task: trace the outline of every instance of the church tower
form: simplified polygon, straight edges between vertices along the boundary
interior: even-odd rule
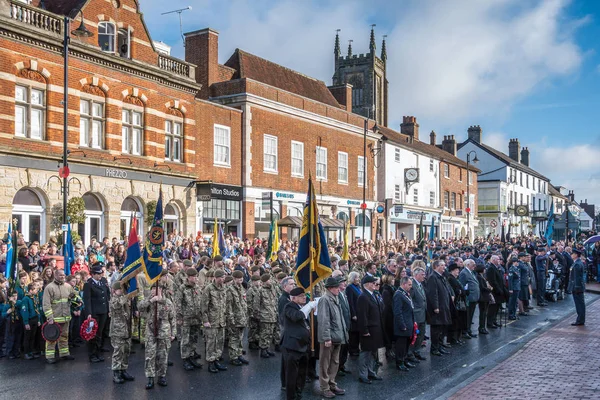
[[[333,86],[348,84],[352,85],[352,111],[362,116],[373,119],[380,125],[387,126],[388,122],[388,82],[386,76],[386,66],[387,56],[385,35],[382,42],[381,55],[376,56],[376,47],[374,25],[371,27],[369,53],[363,54],[352,54],[352,40],[349,41],[348,52],[346,56],[342,56],[340,44],[339,30],[336,34],[334,48],[335,69],[333,79]]]

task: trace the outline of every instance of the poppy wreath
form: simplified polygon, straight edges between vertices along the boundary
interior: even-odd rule
[[[80,328],[80,337],[86,341],[89,341],[95,337],[98,329],[98,324],[96,320],[92,318],[83,321]]]
[[[419,334],[418,325],[415,321],[414,323],[413,329],[413,333],[411,337],[411,343],[409,344],[413,345],[415,344],[418,334]]]

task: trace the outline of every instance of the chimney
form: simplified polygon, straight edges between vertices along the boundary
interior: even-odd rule
[[[400,126],[400,130],[402,134],[410,136],[412,140],[419,140],[419,125],[417,122],[416,117],[412,116],[403,116],[403,122]]]
[[[447,135],[449,136],[444,136],[444,140],[442,142],[442,149],[447,152],[455,156],[456,156],[457,150],[457,143],[456,143],[454,135]]]
[[[207,99],[210,97],[210,86],[214,83],[218,81],[219,72],[218,59],[218,32],[210,28],[206,28],[198,31],[185,33],[185,61],[197,65],[196,72],[196,82],[202,85],[202,89],[198,95],[200,98]]]
[[[435,146],[436,144],[436,135],[435,131],[432,130],[430,134],[430,145]]]
[[[574,202],[576,200],[574,200],[575,198],[574,191],[570,190],[567,196],[570,202]]]
[[[527,147],[523,147],[521,151],[521,163],[524,165],[529,167],[529,162],[530,162],[529,158],[530,154],[528,149]]]
[[[352,112],[352,85],[348,84],[341,84],[343,85],[329,86],[328,88],[329,90],[340,105],[344,107],[347,112]]]
[[[520,144],[518,139],[510,139],[509,144],[509,156],[510,158],[518,163],[520,163],[520,154],[519,152],[520,148]]]
[[[470,126],[468,129],[468,139],[472,140],[477,143],[481,143],[481,139],[482,131],[479,125],[473,125],[475,126]]]

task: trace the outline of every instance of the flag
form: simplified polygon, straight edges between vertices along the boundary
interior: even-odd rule
[[[501,237],[500,239],[503,244],[506,242],[505,231],[505,224],[503,221],[501,229]]]
[[[162,254],[164,242],[165,241],[163,223],[163,212],[162,187],[159,192],[159,196],[156,207],[153,223],[146,237],[144,246],[143,257],[143,261],[142,265],[150,286],[158,280],[163,269],[162,264]]]
[[[312,178],[309,177],[309,186],[303,214],[303,221],[300,236],[295,274],[295,278],[297,285],[305,290],[305,292],[312,292],[313,287],[319,282],[331,275],[332,271],[324,230],[320,221],[318,212],[316,199],[312,182]]]
[[[219,236],[219,228],[216,217],[214,223],[214,230],[212,240],[212,252],[211,257],[213,258],[218,255],[220,255]]]
[[[344,232],[344,243],[342,255],[342,260],[350,261],[349,260],[349,251],[350,233],[351,229],[350,225],[350,221],[348,220],[345,225]]]
[[[17,264],[19,259],[17,258],[18,252],[18,248],[17,244],[18,232],[13,226],[11,230],[12,222],[9,225],[9,243],[10,255],[7,251],[6,267],[7,275],[6,275],[9,281],[9,293],[13,290],[18,286],[21,286],[18,278],[18,273],[19,273]]]
[[[422,251],[425,243],[425,238],[423,222],[423,213],[421,213],[419,228],[417,240],[417,245]]]
[[[12,237],[13,231],[12,226],[12,222],[9,222],[8,231],[6,262],[5,275],[7,279],[12,279],[12,269],[15,264],[13,258],[15,251],[13,247],[13,242]]]
[[[435,218],[433,215],[432,218],[429,234],[429,242],[433,241],[435,237],[435,225],[434,227]],[[432,251],[431,247],[428,246],[428,257],[430,261],[432,257]],[[427,244],[430,245],[430,244],[431,243]]]
[[[129,284],[127,292],[129,297],[135,296],[137,292],[137,282],[136,275],[143,269],[139,268],[143,265],[143,260],[138,240],[137,227],[137,219],[132,216],[131,219],[131,226],[128,238],[128,247],[126,253],[126,258],[120,280],[123,283],[129,282]]]
[[[275,261],[277,258],[277,254],[279,250],[278,224],[275,219],[271,224],[269,236],[268,247],[267,254],[270,261]]]
[[[545,237],[546,241],[549,247],[552,243],[552,240],[554,224],[554,202],[552,201],[548,217],[548,221],[544,237]]]
[[[229,257],[230,255],[225,243],[224,235],[222,226],[220,224],[218,227],[218,241],[219,253],[224,257]]]
[[[73,241],[71,228],[71,224],[69,222],[66,237],[66,241],[64,245],[63,255],[64,259],[64,271],[67,276],[71,274],[71,266],[75,259]]]

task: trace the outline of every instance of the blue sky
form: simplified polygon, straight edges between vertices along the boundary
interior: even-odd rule
[[[397,129],[403,115],[416,115],[421,127],[421,139],[428,140],[429,131],[435,130],[439,138],[450,133],[464,140],[469,125],[478,124],[483,128],[483,141],[507,153],[509,138],[519,138],[521,145],[530,147],[532,166],[557,184],[575,190],[577,200],[586,199],[600,205],[600,127],[597,109],[600,105],[600,56],[596,50],[600,29],[600,1],[580,0],[412,0],[385,1],[381,0],[311,1],[283,0],[172,0],[167,3],[156,0],[143,0],[140,5],[152,37],[173,46],[173,56],[184,57],[177,14],[161,16],[162,12],[189,6],[194,8],[182,14],[184,32],[210,27],[219,31],[219,61],[224,62],[237,47],[331,84],[333,69],[333,42],[336,29],[341,29],[342,53],[346,51],[348,39],[353,39],[354,53],[367,53],[370,25],[376,23],[378,53],[384,33],[388,36],[388,79],[390,83],[390,127]]]

